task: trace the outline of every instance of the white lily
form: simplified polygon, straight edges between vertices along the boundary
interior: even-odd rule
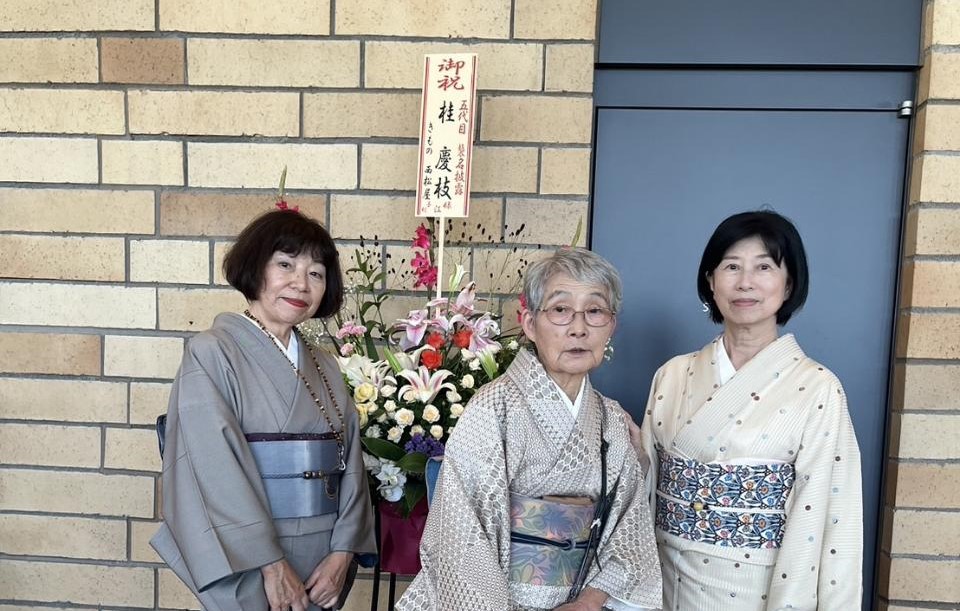
[[[414,399],[424,404],[430,403],[441,390],[455,390],[455,386],[451,383],[445,381],[449,376],[454,375],[450,371],[441,369],[432,374],[425,366],[419,366],[416,371],[406,370],[398,373],[398,377],[402,377],[410,383],[399,389],[400,397],[406,397],[408,391],[412,391]]]
[[[365,383],[369,383],[375,388],[380,388],[389,371],[389,364],[383,361],[374,361],[368,357],[357,354],[354,354],[347,358],[337,357],[341,372],[348,378],[351,387],[356,388]]]

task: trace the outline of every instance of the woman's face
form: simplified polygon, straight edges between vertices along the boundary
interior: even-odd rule
[[[758,326],[762,328],[771,327],[775,333],[777,313],[789,295],[790,281],[785,265],[778,266],[759,237],[750,237],[739,241],[729,248],[720,263],[708,278],[715,302],[724,319],[724,324],[729,328]]]
[[[326,286],[326,270],[323,264],[314,260],[310,253],[304,251],[295,257],[277,250],[267,263],[263,276],[263,284],[257,299],[251,303],[251,310],[273,334],[282,335],[292,327],[309,319],[316,313],[324,294]]]
[[[547,282],[539,311],[525,311],[522,324],[526,336],[536,344],[538,356],[548,374],[558,382],[565,379],[582,377],[601,363],[606,343],[611,336],[616,325],[614,316],[603,326],[591,326],[587,324],[585,311],[598,309],[609,311],[610,307],[606,297],[607,291],[601,286],[579,282],[566,274],[555,274]],[[552,310],[549,316],[557,317],[561,313],[578,312],[568,324],[556,324],[548,318],[548,313],[542,310]]]

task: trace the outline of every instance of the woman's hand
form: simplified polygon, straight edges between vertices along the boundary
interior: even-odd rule
[[[603,591],[587,586],[574,601],[567,603],[555,608],[555,611],[600,611],[608,599],[608,595]]]
[[[338,601],[350,564],[353,559],[353,553],[349,552],[336,551],[329,554],[320,562],[305,583],[308,592],[310,602],[322,608],[333,608]]]
[[[296,572],[293,568],[284,558],[261,568],[264,584],[264,588],[270,607],[270,611],[286,611],[290,608],[294,611],[306,611],[309,605],[309,601],[304,586]]]

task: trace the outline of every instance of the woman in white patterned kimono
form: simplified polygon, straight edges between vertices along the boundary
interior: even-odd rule
[[[597,255],[582,249],[565,249],[529,268],[524,289],[527,307],[521,322],[534,351],[522,350],[502,377],[482,388],[470,401],[448,443],[421,544],[422,569],[398,603],[401,611],[501,611],[520,609],[594,610],[659,608],[661,596],[661,579],[643,476],[632,447],[623,411],[615,401],[603,397],[591,387],[587,374],[602,362],[604,348],[614,329],[622,294],[619,277],[610,264]]]
[[[697,352],[672,358],[656,373],[638,441],[651,465],[647,480],[655,507],[655,523],[664,577],[664,609],[672,611],[740,611],[805,610],[850,611],[861,607],[862,575],[862,513],[859,451],[840,382],[830,371],[805,355],[791,334],[778,337],[778,330],[805,301],[808,290],[807,263],[800,236],[790,221],[771,211],[740,213],[721,222],[706,246],[698,273],[698,291],[713,320],[724,325],[723,333]]]
[[[335,314],[342,302],[343,285],[334,242],[320,224],[292,210],[270,212],[254,220],[240,235],[224,262],[225,278],[248,298],[249,308],[244,314],[220,313],[211,328],[189,340],[171,394],[167,417],[162,480],[162,514],[165,522],[150,543],[208,610],[281,611],[339,607],[354,578],[356,555],[375,553],[371,505],[359,447],[357,416],[335,361],[328,355],[314,352],[293,328],[311,317]]]

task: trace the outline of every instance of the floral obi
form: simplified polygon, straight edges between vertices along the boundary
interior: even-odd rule
[[[595,503],[573,503],[535,498],[511,493],[511,551],[509,581],[538,586],[558,586],[569,587],[573,585],[586,553],[595,509]]]
[[[658,448],[657,502],[655,524],[662,531],[687,540],[729,547],[748,548],[780,548],[786,519],[785,506],[795,480],[795,466],[788,463],[760,464],[756,465],[704,463],[691,459],[684,459]]]

